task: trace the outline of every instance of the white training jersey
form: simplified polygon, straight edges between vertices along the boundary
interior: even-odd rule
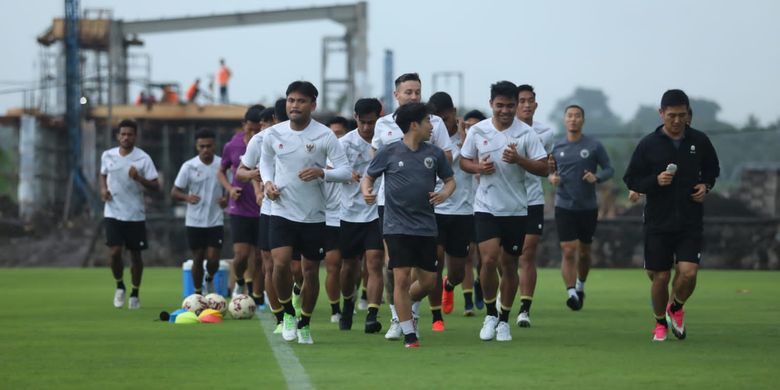
[[[394,114],[389,114],[376,121],[375,130],[371,145],[376,152],[384,146],[403,140],[403,132],[398,126],[395,121]],[[446,152],[452,150],[452,146],[449,138],[449,134],[443,121],[439,116],[434,115],[430,115],[430,121],[433,127],[431,138],[428,142],[439,147]],[[384,194],[384,182],[381,180],[377,196],[377,205],[384,206],[385,197]]]
[[[220,156],[215,156],[211,164],[207,165],[203,163],[199,157],[195,156],[182,165],[174,181],[174,186],[189,194],[197,195],[201,200],[195,204],[187,203],[185,222],[185,226],[205,228],[223,225],[223,211],[219,204],[219,200],[222,196],[223,189],[217,177],[221,161]]]
[[[254,135],[250,140],[248,144],[244,155],[242,155],[240,159],[242,164],[246,167],[251,169],[255,168],[259,169],[260,163],[260,157],[262,154],[262,143],[265,132],[261,131]],[[260,210],[260,214],[265,215],[270,215],[272,202],[270,199],[264,198]]]
[[[531,127],[516,119],[510,127],[502,131],[497,130],[492,123],[491,117],[472,126],[469,130],[461,151],[461,157],[477,161],[489,158],[494,164],[496,171],[489,175],[481,174],[474,202],[474,212],[482,212],[491,214],[495,216],[527,216],[526,170],[519,165],[506,163],[502,159],[503,152],[510,144],[514,144],[519,155],[536,161],[547,156],[539,138]]]
[[[376,203],[369,205],[366,203],[361,191],[359,182],[351,182],[342,183],[341,196],[340,219],[344,221],[355,223],[366,223],[378,219],[378,207]],[[361,178],[365,176],[368,167],[372,159],[372,148],[371,144],[362,138],[357,130],[353,130],[344,136],[339,140],[343,147],[352,171],[356,171],[360,174]]]
[[[107,187],[112,196],[111,200],[105,203],[104,210],[104,217],[116,219],[122,221],[145,221],[145,210],[143,188],[141,184],[129,177],[129,171],[131,166],[135,167],[139,175],[148,180],[158,179],[158,173],[149,155],[138,147],[134,147],[132,151],[126,156],[121,156],[119,152],[119,146],[102,152],[100,173],[107,176]]]
[[[345,182],[351,179],[351,173],[346,156],[337,138],[329,128],[312,119],[305,129],[298,131],[291,129],[289,120],[266,129],[263,139],[260,166],[260,172],[265,182],[272,181],[280,191],[280,197],[272,203],[270,215],[282,217],[294,222],[311,223],[325,222],[325,198],[322,187],[322,179],[317,179],[306,182],[297,177],[300,171],[310,167],[318,167],[324,170],[324,181]],[[333,165],[333,169],[325,169],[329,158]]]
[[[527,171],[527,185],[526,185],[528,200],[528,205],[544,205],[545,199],[541,180],[542,178]],[[549,155],[552,151],[554,143],[554,132],[552,128],[545,123],[534,120],[532,126],[537,135],[538,135],[546,153]]]
[[[463,144],[460,133],[457,133],[450,137],[450,141],[453,146],[452,151],[452,167],[456,184],[455,191],[442,203],[435,207],[435,214],[452,215],[469,215],[473,214],[474,188],[474,179],[473,175],[462,170],[459,165],[461,153],[461,148]],[[437,178],[437,185],[435,191],[440,191],[443,187],[443,181]]]
[[[323,188],[322,189],[325,196],[326,208],[325,212],[326,220],[326,226],[336,227],[340,227],[340,210],[339,212],[341,197],[342,183],[323,181],[322,184]],[[327,160],[327,164],[330,168],[333,166],[330,160]]]

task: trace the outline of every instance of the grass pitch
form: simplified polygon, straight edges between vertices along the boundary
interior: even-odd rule
[[[361,331],[365,312],[358,312],[352,332],[341,332],[329,321],[329,307],[323,289],[312,324],[313,346],[289,344],[308,375],[313,387],[347,389],[386,388],[575,388],[775,388],[780,380],[777,360],[780,355],[780,272],[766,272],[702,270],[694,297],[686,304],[688,339],[651,343],[654,322],[649,303],[649,282],[641,270],[593,270],[587,282],[585,308],[574,313],[565,306],[565,292],[557,270],[541,270],[532,312],[533,328],[523,330],[513,325],[519,300],[512,315],[512,343],[482,342],[478,337],[484,311],[471,318],[462,317],[462,294],[457,287],[455,311],[445,317],[446,332],[432,333],[427,303],[423,303],[421,349],[405,350],[400,342],[385,341],[382,334],[366,335]],[[181,304],[181,270],[172,268],[146,268],[141,292],[142,310],[114,309],[111,303],[114,288],[109,269],[0,269],[0,289],[5,300],[0,315],[0,388],[16,389],[37,388],[252,388],[267,389],[286,388],[285,379],[257,319],[247,321],[227,320],[220,324],[176,325],[155,321],[161,310],[171,311]],[[389,323],[389,311],[384,304],[379,314],[385,330]]]

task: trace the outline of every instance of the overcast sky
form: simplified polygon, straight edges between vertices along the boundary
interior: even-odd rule
[[[463,71],[465,79],[465,106],[488,110],[489,84],[504,79],[536,86],[540,118],[546,119],[555,101],[571,94],[577,86],[600,88],[608,95],[611,108],[625,120],[630,119],[640,104],[657,105],[663,90],[681,87],[693,97],[713,99],[722,107],[720,118],[741,126],[752,113],[764,124],[780,119],[780,2],[769,0],[726,1],[722,0],[640,0],[453,1],[369,0],[368,5],[369,85],[372,96],[382,95],[383,59],[385,49],[394,49],[396,74],[415,71],[422,76],[424,98],[433,93],[432,73],[442,71]],[[307,79],[320,86],[321,37],[343,34],[342,26],[329,20],[297,23],[143,35],[144,47],[131,50],[152,55],[152,78],[161,81],[178,81],[185,87],[196,77],[204,78],[216,70],[218,57],[224,57],[233,72],[230,98],[243,103],[280,97],[290,80]],[[64,1],[38,0],[34,2],[5,2],[0,18],[3,59],[0,63],[0,91],[13,87],[9,82],[32,82],[38,78],[36,37],[50,25],[52,18],[63,15]],[[149,0],[117,1],[81,0],[81,8],[111,8],[116,19],[130,20],[342,4],[346,2],[282,0],[256,1]],[[21,105],[22,95],[0,95],[0,112]],[[439,86],[452,94],[457,103],[457,83]]]

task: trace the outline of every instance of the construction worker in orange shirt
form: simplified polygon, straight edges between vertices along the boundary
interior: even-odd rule
[[[217,81],[219,86],[220,94],[220,103],[224,104],[228,104],[228,94],[227,89],[229,80],[232,74],[229,68],[225,64],[224,59],[220,59],[220,66],[217,72]]]
[[[196,78],[194,82],[191,84],[186,93],[186,98],[188,103],[194,103],[196,99],[200,93],[200,79]]]

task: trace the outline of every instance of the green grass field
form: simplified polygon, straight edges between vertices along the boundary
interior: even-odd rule
[[[557,270],[541,270],[532,314],[533,328],[521,329],[512,324],[512,343],[482,342],[477,338],[484,311],[471,318],[462,317],[462,297],[456,289],[456,311],[445,317],[447,331],[435,334],[430,331],[430,312],[423,310],[421,348],[407,351],[400,342],[388,342],[381,336],[362,333],[363,312],[358,314],[353,332],[341,332],[329,321],[329,309],[323,289],[312,325],[313,346],[290,345],[315,388],[474,388],[626,388],[777,388],[780,376],[776,361],[780,355],[780,272],[702,271],[695,296],[687,304],[688,339],[651,343],[653,320],[649,304],[649,283],[641,270],[596,270],[589,276],[585,309],[574,313],[564,306],[565,293]],[[0,315],[0,388],[247,388],[272,389],[287,387],[282,370],[257,319],[247,321],[227,320],[220,324],[176,325],[154,321],[160,311],[177,309],[181,300],[181,269],[147,268],[141,293],[143,309],[136,311],[112,308],[113,283],[108,269],[0,269],[0,286],[5,304]],[[384,305],[380,316],[385,328],[389,321],[389,310]]]

